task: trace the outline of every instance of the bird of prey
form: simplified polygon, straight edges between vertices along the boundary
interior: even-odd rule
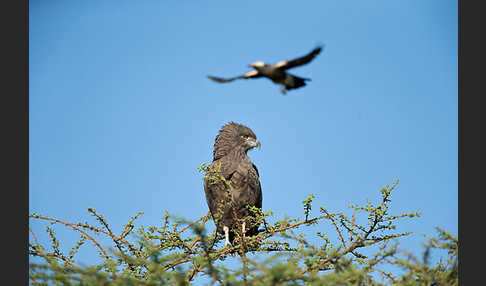
[[[205,174],[204,179],[204,189],[207,203],[216,226],[218,232],[225,235],[225,245],[233,244],[236,232],[240,233],[244,236],[252,236],[259,233],[258,229],[259,225],[250,219],[255,215],[247,207],[253,207],[262,208],[262,194],[258,170],[247,155],[248,150],[262,146],[257,139],[255,134],[250,128],[237,123],[231,122],[222,126],[215,140],[213,154],[213,160]]]
[[[305,81],[310,81],[310,78],[304,78],[293,75],[287,72],[287,70],[296,67],[307,64],[315,58],[321,51],[323,47],[318,46],[306,55],[292,60],[281,61],[276,64],[272,65],[265,64],[264,62],[258,61],[248,65],[254,69],[242,75],[230,78],[221,78],[213,76],[208,76],[208,78],[216,82],[221,83],[230,82],[237,79],[251,79],[264,77],[270,79],[276,84],[282,85],[281,90],[282,94],[286,94],[287,90],[295,89],[306,85]]]

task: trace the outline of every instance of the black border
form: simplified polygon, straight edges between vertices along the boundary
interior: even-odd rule
[[[1,119],[3,127],[1,134],[2,157],[1,161],[4,168],[1,176],[2,188],[1,192],[2,204],[2,247],[6,252],[3,256],[2,268],[4,284],[28,285],[28,242],[29,236],[28,205],[29,199],[28,195],[29,179],[28,156],[29,152],[28,143],[29,130],[28,93],[28,70],[29,48],[28,44],[29,0],[18,1],[3,1],[0,7],[1,14],[0,19],[2,30],[1,45],[2,61],[0,65],[3,72],[1,77],[2,89],[2,105]],[[11,279],[15,283],[8,283]]]
[[[485,75],[483,68],[485,46],[484,45],[484,8],[480,6],[481,1],[470,1],[458,0],[458,126],[458,211],[459,221],[458,225],[459,239],[459,285],[482,285],[484,280],[481,275],[485,265],[482,261],[484,249],[483,236],[482,232],[486,221],[483,211],[484,209],[482,197],[484,190],[483,178],[485,169],[482,151],[486,145],[484,139],[485,128],[484,111],[485,105],[478,102],[486,96],[484,89]],[[479,86],[482,80],[483,85]]]

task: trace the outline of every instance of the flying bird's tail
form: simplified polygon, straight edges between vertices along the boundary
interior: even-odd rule
[[[312,79],[308,78],[304,78],[289,74],[287,74],[287,76],[285,80],[285,88],[288,90],[295,89],[306,85],[305,82],[305,81],[309,81]]]

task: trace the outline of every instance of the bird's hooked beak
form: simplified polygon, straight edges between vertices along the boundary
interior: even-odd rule
[[[252,139],[249,143],[249,144],[251,148],[258,147],[259,151],[261,148],[261,144],[259,140],[257,139],[253,141]]]

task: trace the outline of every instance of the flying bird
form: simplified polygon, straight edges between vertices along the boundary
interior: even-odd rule
[[[306,85],[305,81],[309,81],[312,79],[299,77],[288,73],[287,70],[293,68],[306,64],[313,60],[321,51],[323,47],[319,46],[304,56],[291,60],[281,61],[274,65],[269,65],[260,61],[254,62],[248,66],[254,69],[242,75],[230,78],[223,78],[212,76],[208,76],[209,79],[219,83],[224,83],[233,81],[237,79],[251,79],[264,77],[270,79],[276,84],[282,85],[281,90],[282,94],[286,94],[287,90],[295,89]]]
[[[253,131],[249,128],[237,123],[231,122],[222,126],[215,140],[213,152],[213,160],[205,174],[204,179],[204,189],[207,203],[216,226],[218,232],[225,235],[225,245],[233,244],[236,233],[239,229],[244,236],[252,236],[259,233],[258,229],[259,225],[250,218],[255,216],[247,207],[253,207],[262,208],[262,194],[258,170],[247,155],[248,150],[261,145]],[[240,220],[241,224],[237,222]]]

